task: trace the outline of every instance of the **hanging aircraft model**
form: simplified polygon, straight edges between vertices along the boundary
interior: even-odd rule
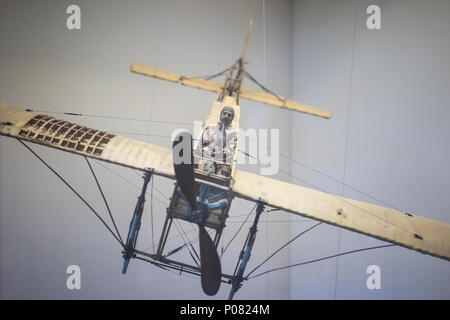
[[[139,170],[144,172],[144,183],[130,225],[126,241],[117,238],[123,247],[124,262],[122,272],[126,273],[130,259],[138,257],[150,258],[153,264],[182,271],[201,276],[202,288],[206,294],[213,295],[217,293],[222,282],[231,284],[230,300],[241,286],[245,278],[244,274],[256,237],[258,220],[266,205],[367,235],[413,250],[450,261],[450,225],[408,213],[341,197],[236,169],[236,135],[229,147],[226,135],[235,134],[239,127],[240,109],[239,103],[242,98],[325,118],[331,118],[331,113],[278,96],[260,85],[263,91],[248,90],[242,87],[243,76],[253,79],[244,69],[244,59],[248,44],[252,21],[250,21],[242,53],[233,65],[219,75],[225,74],[225,80],[222,84],[208,79],[186,77],[147,66],[132,64],[131,72],[217,93],[200,138],[194,147],[192,138],[188,132],[181,132],[174,139],[172,149],[162,147],[122,137],[105,131],[93,129],[29,110],[24,110],[4,104],[0,104],[0,134],[6,136],[47,146],[79,155]],[[176,180],[157,251],[153,254],[136,249],[147,186],[153,174]],[[239,258],[237,267],[232,275],[223,273],[217,249],[234,196],[256,202],[256,215]],[[180,219],[197,224],[199,229],[200,267],[166,258],[165,248],[173,219]],[[212,128],[219,142],[219,155],[203,152],[208,146],[202,137]],[[206,228],[216,233],[213,241]],[[55,173],[76,193],[74,189],[47,165]]]

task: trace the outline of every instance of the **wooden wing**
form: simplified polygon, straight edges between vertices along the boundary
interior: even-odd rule
[[[0,135],[9,136],[59,149],[65,151],[97,159],[140,170],[153,168],[155,174],[175,179],[172,161],[171,149],[166,148],[119,136],[105,131],[94,129],[79,125],[63,120],[59,120],[47,115],[27,111],[4,104],[0,104]]]
[[[134,64],[130,67],[131,72],[163,80],[179,83],[183,85],[213,92],[220,93],[223,87],[220,83],[214,81],[182,76],[177,74],[160,69],[139,64]],[[278,96],[278,97],[270,93],[262,91],[257,91],[245,89],[241,89],[240,98],[268,104],[274,106],[321,117],[327,119],[332,118],[332,113],[291,100],[288,100],[283,97]]]
[[[282,108],[285,108],[290,110],[304,113],[328,119],[332,117],[332,113],[310,106],[292,100],[288,100],[283,97],[274,95],[266,92],[243,89],[240,96],[242,98],[271,105]]]
[[[433,220],[392,209],[349,199],[317,191],[300,186],[242,171],[236,170],[234,183],[232,189],[236,195],[242,198],[255,201],[261,199],[270,206],[282,209],[303,216],[321,221],[367,235],[446,260],[450,260],[450,225]]]
[[[148,66],[137,64],[132,64],[130,70],[132,72],[143,75],[152,77],[163,80],[179,83],[183,85],[193,87],[199,89],[210,91],[218,93],[223,89],[221,84],[214,81],[209,80],[205,80],[200,78],[187,77],[159,69]]]

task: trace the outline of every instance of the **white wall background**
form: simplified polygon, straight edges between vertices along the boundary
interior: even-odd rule
[[[292,157],[302,164],[292,163],[292,174],[308,182],[305,186],[314,186],[331,193],[386,206],[375,198],[402,210],[444,222],[450,223],[448,191],[450,187],[449,151],[450,87],[450,65],[447,58],[450,48],[449,1],[300,1],[294,2],[292,71],[293,77],[292,92],[295,99],[326,108],[334,113],[334,117],[329,121],[292,114]],[[358,253],[307,265],[291,270],[291,298],[348,299],[425,299],[450,297],[450,268],[448,262],[398,247]],[[356,249],[385,244],[380,241],[335,227],[321,225],[291,247],[291,263],[297,263]],[[381,7],[381,30],[369,30],[366,26],[366,9],[372,3]],[[381,270],[381,290],[368,290],[366,268],[371,265],[378,265]],[[303,164],[344,183],[351,188],[308,169]],[[292,224],[292,236],[306,227]],[[373,198],[368,197],[356,190],[362,191]]]
[[[131,74],[128,67],[132,63],[145,63],[185,75],[212,74],[228,67],[240,53],[248,18],[252,16],[255,22],[248,52],[248,71],[277,93],[334,112],[330,121],[297,114],[250,102],[242,102],[241,127],[246,128],[280,128],[282,169],[293,175],[280,173],[277,178],[368,202],[381,203],[301,165],[306,165],[402,210],[450,223],[448,191],[450,186],[448,163],[450,66],[446,58],[449,52],[449,1],[236,1],[9,1],[1,0],[0,15],[0,101],[15,105],[54,112],[70,112],[156,120],[190,122],[205,118],[213,98],[213,94]],[[0,140],[0,185],[1,263],[0,294],[2,298],[61,299],[125,298],[148,299],[206,299],[198,279],[167,272],[133,259],[126,277],[120,273],[122,261],[119,247],[87,208],[52,174],[17,141],[2,136]],[[450,298],[450,270],[448,262],[402,248],[388,248],[345,256],[270,274],[247,282],[235,297],[242,299]],[[280,253],[264,270],[382,243],[377,240],[322,224]],[[139,187],[142,179],[133,170],[92,162],[122,232],[126,233],[139,190],[122,179],[116,173]],[[255,266],[290,238],[315,223],[281,212],[263,215],[249,269]],[[106,211],[84,159],[36,145],[31,146],[107,217]],[[176,126],[161,123],[56,115],[89,126],[117,132],[125,136],[168,147],[170,133]],[[172,185],[167,179],[156,177],[154,194],[158,199],[153,202],[155,241],[157,243]],[[222,241],[226,245],[254,204],[235,199],[230,219]],[[223,256],[223,271],[232,272],[247,231],[248,224]],[[65,27],[67,5],[80,4],[82,12],[82,30],[69,32]],[[65,286],[67,265],[78,264],[82,271],[82,289],[69,291]],[[378,4],[382,11],[382,30],[368,30],[365,25],[368,4]],[[142,249],[152,248],[150,204],[148,200],[139,241]],[[366,268],[370,265],[381,266],[382,290],[368,290]],[[228,296],[229,286],[223,285],[216,299],[224,299]],[[257,166],[243,165],[241,169],[258,172]],[[182,225],[185,232],[192,231],[192,226]],[[189,259],[188,253],[176,257]]]

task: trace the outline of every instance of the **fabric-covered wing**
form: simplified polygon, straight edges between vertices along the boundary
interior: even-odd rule
[[[163,80],[179,83],[183,85],[209,91],[216,92],[216,93],[220,92],[222,88],[221,84],[210,80],[206,80],[199,78],[186,77],[173,73],[159,69],[148,66],[137,64],[132,64],[130,70],[132,72],[143,75],[152,77]]]
[[[174,73],[152,67],[139,64],[134,64],[130,67],[131,72],[159,79],[177,83],[187,86],[218,93],[222,92],[223,85],[217,82],[200,78],[185,77]],[[287,109],[328,119],[332,117],[332,113],[291,100],[288,100],[283,97],[274,95],[268,92],[251,90],[243,88],[240,93],[240,98],[246,99],[271,105],[278,107]]]
[[[429,219],[396,210],[333,195],[296,185],[291,184],[274,179],[236,170],[234,183],[232,189],[237,196],[250,200],[263,200],[270,206],[338,226],[367,235],[427,254],[435,256],[450,261],[450,225]]]
[[[72,123],[64,120],[60,120],[48,115],[25,111],[21,109],[4,104],[0,104],[0,135],[11,136],[19,139],[41,144],[58,149],[140,170],[153,168],[155,174],[175,179],[172,162],[171,149],[166,148],[123,137],[104,131],[90,128]]]
[[[255,91],[251,90],[243,89],[240,96],[242,98],[271,105],[282,108],[285,108],[290,110],[321,117],[327,119],[332,118],[332,113],[310,106],[292,100],[288,100],[281,96],[276,96],[270,93],[259,91]]]

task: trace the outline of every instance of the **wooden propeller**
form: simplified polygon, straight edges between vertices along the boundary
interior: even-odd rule
[[[191,207],[191,211],[202,210],[210,210],[205,206],[197,204],[196,196],[194,174],[194,166],[192,146],[192,137],[189,132],[183,131],[177,135],[173,142],[172,153],[174,168],[177,184],[185,198]],[[220,259],[213,241],[202,223],[198,223],[199,229],[200,256],[201,264],[201,282],[203,291],[208,295],[215,295],[218,291],[220,287],[222,273]]]

